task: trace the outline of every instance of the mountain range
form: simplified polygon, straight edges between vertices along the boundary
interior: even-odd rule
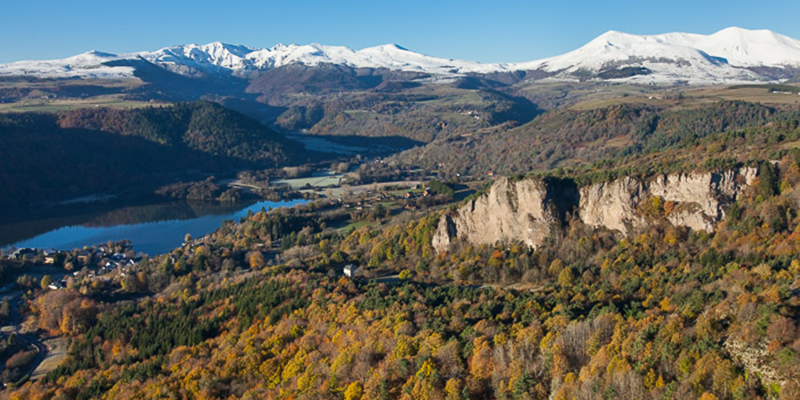
[[[143,61],[187,77],[220,76],[250,78],[273,69],[295,65],[313,67],[328,64],[360,69],[379,69],[420,73],[439,79],[475,75],[528,71],[533,79],[568,80],[605,80],[649,84],[669,84],[680,83],[699,84],[786,80],[800,74],[800,41],[768,30],[752,30],[730,27],[709,35],[685,33],[671,33],[656,35],[636,35],[613,31],[606,32],[580,48],[562,55],[528,62],[483,64],[478,62],[440,58],[419,54],[394,44],[390,44],[358,50],[340,46],[280,44],[265,49],[215,42],[203,45],[194,44],[173,46],[150,52],[115,54],[92,51],[64,59],[44,61],[21,61],[0,65],[0,77],[29,76],[40,78],[92,78],[115,79],[135,77]]]

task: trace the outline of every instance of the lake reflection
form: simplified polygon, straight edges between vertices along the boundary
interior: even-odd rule
[[[305,199],[279,202],[266,201],[224,206],[216,204],[196,204],[181,202],[122,208],[108,212],[91,215],[68,216],[50,220],[25,222],[0,227],[0,246],[47,248],[66,250],[113,241],[130,240],[133,244],[135,250],[152,255],[165,253],[181,245],[186,234],[198,237],[208,234],[219,228],[224,220],[239,220],[250,212],[257,212],[263,209],[290,207],[308,202]]]

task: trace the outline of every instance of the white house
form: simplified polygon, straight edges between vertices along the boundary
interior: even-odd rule
[[[360,268],[357,266],[353,264],[347,264],[344,268],[343,272],[345,276],[349,277],[353,277],[355,275],[360,272]]]

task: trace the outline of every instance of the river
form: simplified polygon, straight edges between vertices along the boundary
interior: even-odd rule
[[[41,220],[25,221],[12,224],[0,225],[0,248],[16,248],[29,247],[45,249],[68,250],[105,243],[109,241],[131,240],[135,251],[153,255],[165,253],[181,245],[187,233],[195,237],[203,236],[219,228],[224,220],[239,220],[250,212],[287,207],[307,203],[307,199],[276,202],[266,201],[242,203],[233,205],[207,204],[197,204],[183,201],[116,208],[97,212],[67,215]]]

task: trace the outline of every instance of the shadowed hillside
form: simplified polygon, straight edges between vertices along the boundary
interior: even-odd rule
[[[4,144],[0,150],[0,183],[4,188],[0,200],[25,204],[29,201],[42,198],[61,199],[99,192],[169,181],[186,174],[216,173],[237,169],[286,165],[306,161],[307,154],[301,151],[301,146],[268,129],[254,120],[210,102],[180,103],[173,107],[149,108],[133,110],[85,109],[59,114],[0,114],[0,135]]]

